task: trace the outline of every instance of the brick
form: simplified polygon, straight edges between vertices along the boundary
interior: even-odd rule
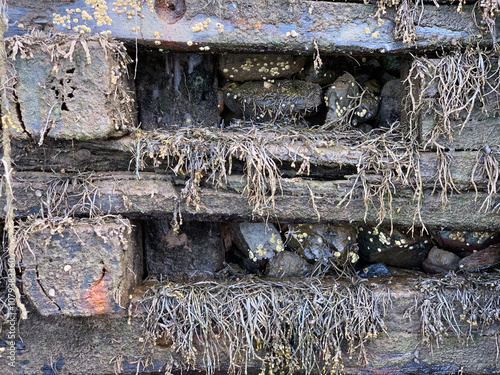
[[[27,239],[30,248],[24,250],[23,261],[25,268],[23,275],[24,292],[42,315],[54,315],[61,314],[73,316],[89,316],[101,314],[117,313],[128,302],[131,291],[141,279],[143,267],[138,228],[131,225],[129,221],[124,219],[107,219],[96,224],[88,219],[78,219],[68,223],[50,226],[42,224],[41,229],[29,233]]]

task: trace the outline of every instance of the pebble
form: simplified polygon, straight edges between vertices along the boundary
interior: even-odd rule
[[[268,262],[266,270],[266,275],[270,277],[276,277],[280,278],[287,277],[303,277],[311,273],[314,265],[309,264],[306,260],[299,255],[295,253],[287,251],[283,251],[275,256]]]

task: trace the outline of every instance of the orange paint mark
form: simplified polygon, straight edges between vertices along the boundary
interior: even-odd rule
[[[254,29],[260,31],[262,28],[262,23],[261,21],[258,21],[256,24],[255,22]]]
[[[103,278],[93,285],[86,291],[82,297],[85,307],[93,314],[100,314],[105,313],[110,311],[108,299],[108,293],[104,279]]]

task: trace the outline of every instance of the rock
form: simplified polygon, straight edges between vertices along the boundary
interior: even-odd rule
[[[319,85],[302,81],[292,80],[279,80],[274,83],[266,82],[246,82],[242,84],[232,83],[226,85],[223,89],[226,106],[238,116],[248,119],[255,119],[263,121],[287,119],[297,119],[315,113],[321,102],[322,91]]]
[[[470,272],[475,272],[495,266],[500,264],[500,245],[493,245],[486,249],[475,252],[468,256],[460,260],[459,265],[459,269]]]
[[[394,228],[392,235],[390,233],[390,229],[382,228],[359,227],[358,232],[358,243],[360,256],[372,263],[378,262],[397,267],[413,269],[419,269],[422,263],[426,258],[432,246],[429,236],[412,237]]]
[[[406,94],[405,87],[402,81],[397,79],[386,82],[382,89],[381,95],[380,108],[378,118],[380,127],[386,127],[401,119],[402,101]]]
[[[386,71],[390,74],[394,76],[400,76],[401,67],[402,61],[402,57],[397,55],[390,55],[386,56],[382,56],[378,57],[378,59],[381,65],[384,69]]]
[[[364,91],[362,94],[361,100],[359,105],[355,112],[355,115],[352,121],[353,126],[369,121],[377,116],[380,102],[380,89],[377,80],[369,80],[362,85]]]
[[[382,263],[375,263],[377,264],[372,264],[365,267],[361,270],[360,270],[356,273],[361,277],[375,277],[391,275],[391,273],[387,267]]]
[[[273,224],[267,223],[256,223],[244,222],[242,223],[234,223],[230,224],[233,240],[241,254],[255,262],[261,261],[265,259],[269,259],[273,257],[284,250],[284,245],[279,232],[277,230]]]
[[[288,277],[304,277],[312,272],[313,266],[310,264],[303,258],[299,255],[295,253],[287,251],[283,251],[268,261],[266,271],[266,275],[270,277],[277,277],[281,278]]]
[[[155,276],[161,275],[175,278],[200,276],[205,277],[213,277],[217,271],[223,268],[224,256],[220,224],[208,222],[187,222],[182,225],[177,233],[171,228],[167,220],[151,220],[144,222],[145,230],[145,241],[146,267],[148,275]]]
[[[316,71],[313,64],[311,64],[304,69],[299,75],[300,79],[321,85],[323,87],[330,85],[335,81],[338,76],[337,69],[332,60],[324,60],[322,66]]]
[[[11,96],[11,106],[18,109],[14,114],[16,125],[12,130],[14,135],[21,137],[23,130],[39,143],[48,138],[63,140],[73,140],[82,141],[120,136],[129,132],[136,126],[137,120],[134,108],[135,92],[133,81],[128,79],[124,70],[126,63],[115,51],[104,49],[98,41],[87,40],[88,56],[81,42],[74,40],[74,52],[67,57],[63,57],[43,46],[56,44],[54,50],[63,51],[71,51],[71,41],[58,42],[54,40],[47,40],[34,37],[30,46],[26,44],[27,54],[33,54],[33,59],[23,59],[19,54],[11,64],[17,75],[17,81],[14,85],[16,96]]]
[[[42,315],[50,315],[61,314],[73,316],[90,316],[100,314],[116,313],[128,304],[130,291],[142,280],[143,265],[139,234],[140,230],[124,219],[105,219],[97,224],[88,219],[73,219],[73,221],[50,226],[45,223],[39,222],[41,229],[29,233],[27,239],[30,248],[23,255],[24,272],[22,277],[25,294],[31,301]]]
[[[361,91],[359,86],[352,75],[348,73],[344,73],[343,75],[337,78],[333,85],[326,91],[325,100],[326,104],[329,108],[326,118],[326,122],[341,125],[346,122],[345,118],[346,114],[356,103],[357,99],[360,95]]]
[[[297,73],[303,69],[306,61],[306,57],[300,56],[284,55],[262,54],[228,54],[219,56],[219,69],[222,74],[227,80],[239,82],[282,78],[287,78]]]
[[[500,236],[498,232],[477,232],[455,231],[447,231],[443,230],[441,231],[436,231],[432,232],[434,240],[439,244],[441,248],[458,254],[462,256],[468,255],[475,250],[481,250],[500,242]]]
[[[332,226],[324,224],[298,224],[294,225],[290,225],[287,234],[287,246],[295,251],[304,258],[312,262],[320,261],[325,262],[329,259],[342,263],[348,261],[355,263],[358,259],[356,243],[356,231],[354,227],[348,226]]]
[[[422,265],[423,269],[428,273],[433,274],[445,274],[450,271],[454,271],[458,270],[460,258],[457,255],[434,246],[430,251],[426,259]]]

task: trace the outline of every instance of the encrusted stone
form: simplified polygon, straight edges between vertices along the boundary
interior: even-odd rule
[[[249,81],[270,79],[285,78],[289,77],[297,73],[303,69],[306,59],[302,56],[263,54],[227,54],[219,56],[219,70],[226,79],[232,81]]]
[[[321,104],[322,89],[319,85],[302,81],[290,80],[278,80],[273,83],[267,82],[246,82],[242,84],[234,83],[230,83],[223,88],[224,96],[224,100],[227,107],[239,117],[264,121],[290,119],[297,119],[315,113],[317,109]]]
[[[343,75],[336,79],[332,86],[327,91],[325,97],[326,104],[329,109],[326,118],[326,122],[339,123],[346,117],[346,113],[353,108],[356,103],[356,99],[360,96],[361,91],[359,86],[355,79],[351,74],[346,72]]]
[[[429,236],[412,236],[396,229],[393,229],[392,234],[390,228],[382,228],[358,227],[358,243],[360,256],[366,260],[373,263],[378,262],[397,267],[413,269],[419,269],[422,263],[426,258],[432,246],[432,244]]]
[[[256,223],[244,222],[242,223],[232,223],[230,227],[232,234],[233,240],[241,254],[255,262],[271,258],[284,250],[284,244],[280,234],[272,223]]]
[[[500,264],[500,245],[495,245],[489,247],[486,249],[475,252],[468,256],[460,260],[459,265],[460,270],[466,270],[464,271],[474,272],[489,268]]]
[[[476,232],[460,231],[449,231],[443,230],[433,232],[433,237],[440,246],[441,248],[461,255],[462,257],[469,254],[475,250],[481,250],[500,242],[500,236],[498,232],[482,232],[474,231]]]

